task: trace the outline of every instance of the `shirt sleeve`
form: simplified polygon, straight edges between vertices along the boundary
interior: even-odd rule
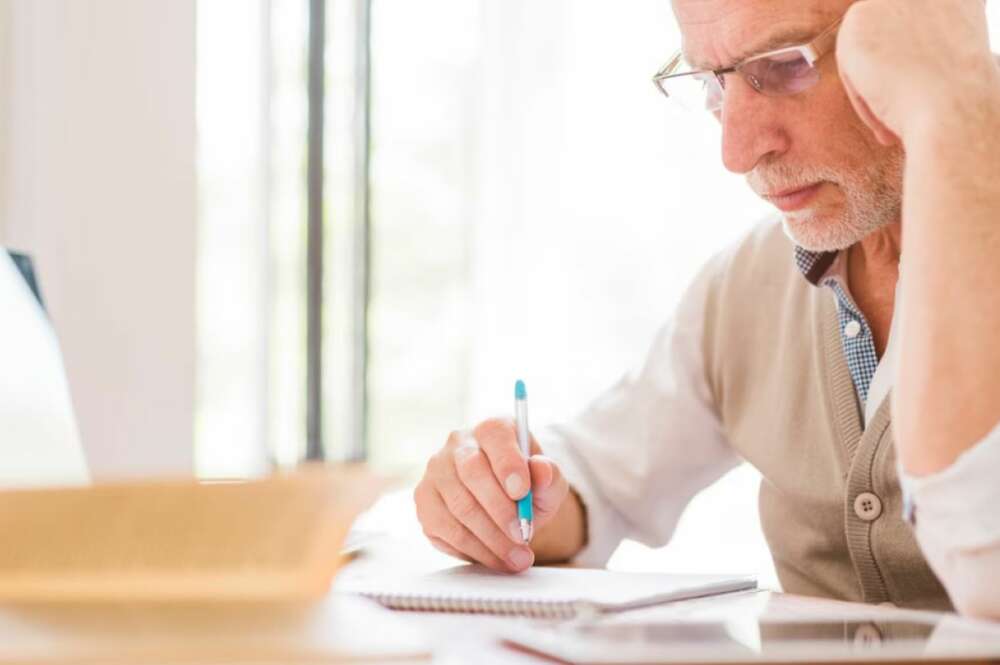
[[[934,474],[918,477],[907,474],[900,465],[899,474],[907,519],[914,527],[918,541],[929,563],[948,592],[957,610],[963,614],[1000,620],[1000,464],[1000,423],[986,437],[964,453],[949,467]]]
[[[555,460],[586,508],[588,543],[574,560],[586,565],[603,565],[623,538],[631,538],[653,547],[667,543],[685,506],[692,496],[741,462],[725,438],[706,377],[702,344],[709,279],[704,273],[688,290],[674,316],[659,332],[643,361],[572,420],[535,433],[545,453]]]

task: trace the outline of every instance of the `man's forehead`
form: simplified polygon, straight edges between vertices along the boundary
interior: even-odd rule
[[[715,69],[730,66],[749,56],[785,46],[809,41],[846,11],[852,0],[673,0],[673,8],[680,28],[686,59],[698,68]]]

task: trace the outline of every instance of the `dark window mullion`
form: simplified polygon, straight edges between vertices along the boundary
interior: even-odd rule
[[[371,203],[370,199],[371,101],[371,0],[356,0],[355,51],[355,88],[354,92],[356,128],[354,188],[355,194],[355,216],[353,254],[353,334],[352,417],[354,425],[346,452],[347,459],[360,460],[368,458],[368,392],[369,336],[368,316],[371,281]]]
[[[306,348],[307,361],[306,374],[306,397],[307,443],[305,456],[306,460],[320,460],[324,457],[323,434],[323,357],[322,352],[324,255],[323,251],[324,195],[324,179],[325,45],[325,0],[309,0],[308,85],[307,208],[307,224],[306,307],[307,313]]]

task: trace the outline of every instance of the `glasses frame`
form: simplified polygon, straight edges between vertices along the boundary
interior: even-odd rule
[[[657,89],[667,98],[676,101],[666,90],[663,82],[680,77],[711,74],[718,82],[721,89],[725,90],[725,74],[739,73],[754,90],[762,94],[762,84],[751,74],[742,71],[747,65],[759,60],[796,52],[806,60],[810,66],[815,67],[816,62],[833,50],[836,42],[836,35],[844,17],[842,17],[821,31],[813,40],[806,43],[776,49],[752,56],[730,67],[715,69],[699,69],[677,72],[678,68],[685,64],[683,50],[677,50],[660,70],[653,76],[652,80]],[[721,95],[718,107],[706,110],[714,111],[722,107]]]

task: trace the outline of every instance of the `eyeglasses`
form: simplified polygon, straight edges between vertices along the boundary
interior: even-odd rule
[[[722,109],[726,74],[737,72],[755,91],[773,97],[793,95],[812,87],[819,81],[820,75],[815,63],[835,47],[836,35],[842,19],[838,19],[809,43],[779,49],[754,56],[732,67],[714,70],[696,70],[691,68],[685,60],[681,51],[677,51],[671,58],[653,77],[654,84],[667,97],[688,110],[703,110],[714,112]]]

